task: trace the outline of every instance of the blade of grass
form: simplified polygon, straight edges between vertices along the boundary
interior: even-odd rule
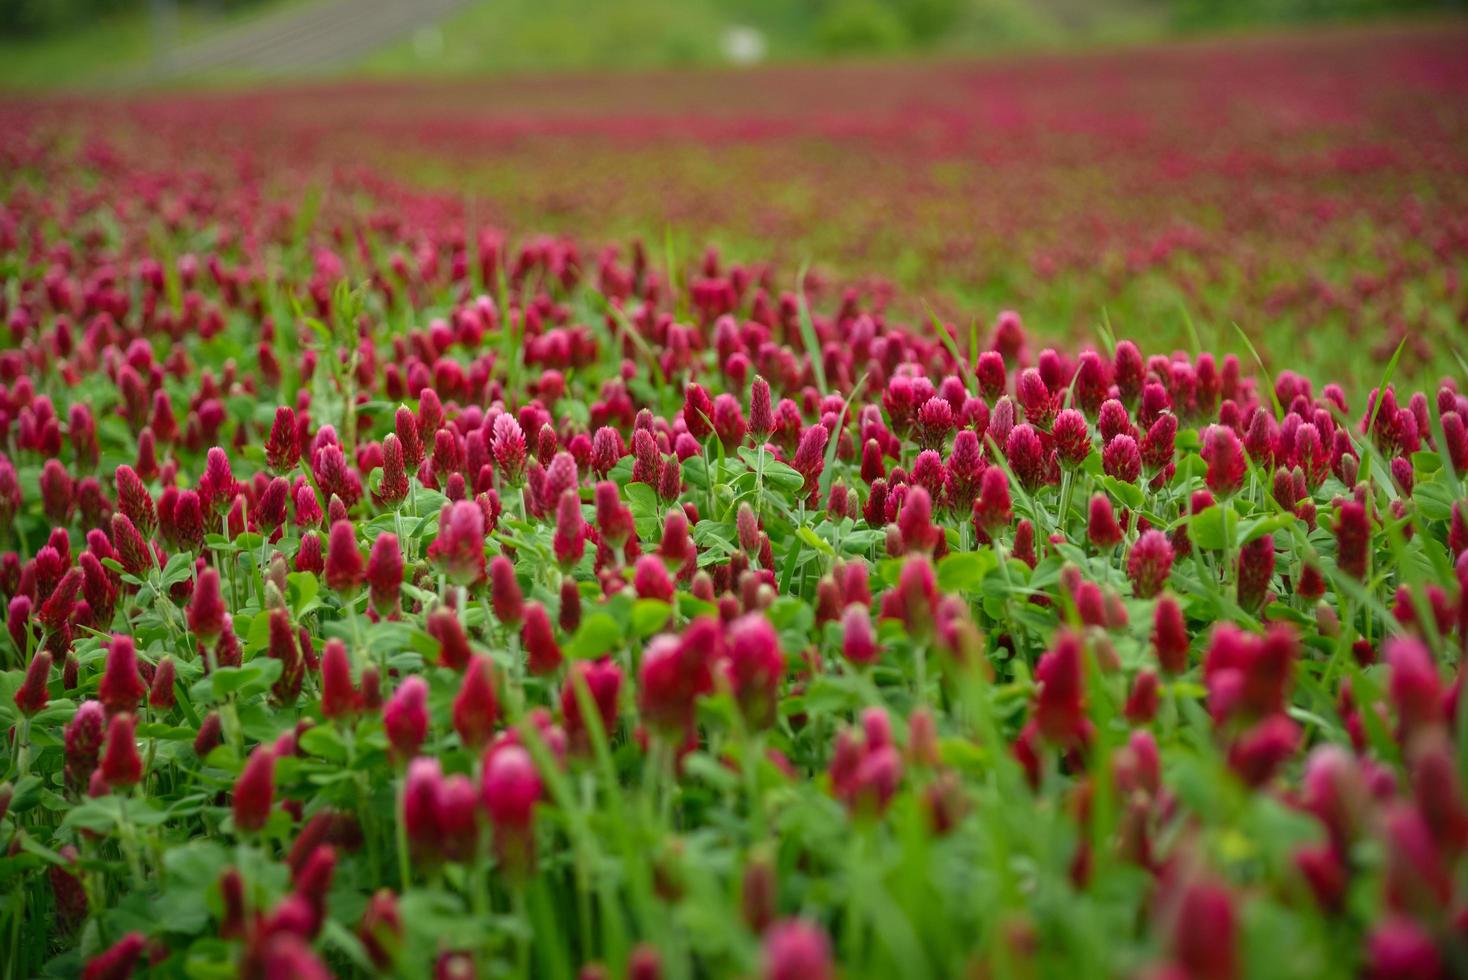
[[[805,293],[805,281],[808,269],[808,263],[803,263],[798,273],[797,290],[799,317],[799,326],[804,346],[821,393],[825,394],[828,390],[821,349],[817,338]]]

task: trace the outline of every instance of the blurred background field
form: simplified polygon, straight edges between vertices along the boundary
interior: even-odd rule
[[[1246,353],[1242,329],[1269,361],[1368,386],[1404,338],[1403,378],[1456,370],[1468,306],[1468,22],[1441,0],[1098,0],[626,0],[426,0],[409,8],[393,0],[47,0],[1,0],[0,82],[17,87],[0,105],[14,150],[8,164],[25,182],[27,161],[55,151],[144,158],[167,144],[159,184],[210,187],[219,168],[248,168],[265,185],[299,183],[396,211],[436,209],[446,236],[493,224],[517,247],[546,234],[578,242],[589,265],[606,245],[637,239],[693,271],[705,245],[732,260],[779,269],[781,288],[793,288],[796,268],[888,302],[891,316],[921,321],[933,310],[965,330],[1013,307],[1042,338],[1096,340],[1102,325],[1158,343]],[[151,16],[168,6],[171,56],[160,64]]]
[[[401,27],[347,60],[302,61],[298,68],[405,75],[706,66],[767,61],[806,61],[834,56],[967,56],[1005,52],[1143,42],[1199,34],[1356,21],[1431,17],[1463,13],[1463,0],[463,0],[445,17],[440,4],[358,0],[357,8],[393,6],[422,16],[397,18]],[[349,0],[0,0],[0,87],[98,86],[147,78],[161,50],[188,46],[206,38],[293,10],[335,9],[340,32],[363,17]]]

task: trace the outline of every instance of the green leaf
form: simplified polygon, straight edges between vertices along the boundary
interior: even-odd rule
[[[949,553],[937,563],[937,578],[940,589],[945,592],[978,592],[981,588],[985,577],[998,567],[998,560],[992,549],[985,548],[975,551]]]
[[[1142,490],[1138,485],[1124,482],[1108,475],[1102,474],[1096,478],[1101,485],[1105,487],[1111,496],[1120,502],[1126,507],[1133,510],[1141,509],[1145,501],[1145,497]]]
[[[575,634],[564,648],[565,655],[574,659],[593,659],[619,646],[624,632],[613,617],[603,612],[598,612],[585,617]]]
[[[210,676],[214,696],[220,700],[234,693],[242,698],[265,692],[278,679],[283,669],[281,661],[268,657],[260,657],[238,667],[217,667]]]
[[[637,599],[633,605],[631,615],[632,630],[640,637],[649,637],[661,630],[671,617],[672,608],[669,604],[656,599]]]
[[[1222,551],[1225,547],[1228,540],[1232,540],[1236,547],[1239,542],[1238,533],[1239,517],[1227,504],[1218,504],[1204,510],[1191,518],[1189,525],[1189,538],[1194,545],[1205,550]],[[1228,520],[1228,538],[1225,537],[1224,520]]]

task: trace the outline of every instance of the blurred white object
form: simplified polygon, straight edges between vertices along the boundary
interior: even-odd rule
[[[763,33],[754,28],[745,26],[733,26],[726,30],[723,36],[721,46],[724,55],[729,62],[740,65],[753,65],[763,60],[766,53],[766,42]]]

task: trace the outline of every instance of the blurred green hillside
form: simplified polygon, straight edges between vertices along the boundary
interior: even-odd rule
[[[1452,11],[1462,6],[1453,0],[483,0],[441,26],[385,51],[366,62],[368,70],[449,72],[668,66],[762,60],[808,59],[831,55],[942,54],[980,53],[1044,46],[1142,40],[1213,30]]]

